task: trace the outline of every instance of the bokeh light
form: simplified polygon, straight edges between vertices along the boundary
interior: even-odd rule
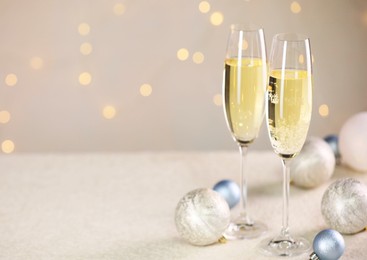
[[[30,61],[30,64],[31,68],[36,69],[34,70],[38,70],[42,68],[43,66],[43,59],[39,57],[32,57]]]
[[[91,44],[92,43],[86,42],[82,43],[80,46],[80,50],[81,54],[85,55],[89,55],[92,52],[93,48]]]
[[[116,111],[115,107],[108,105],[103,108],[103,113],[102,111],[104,118],[109,119],[113,119],[116,115]]]
[[[4,110],[3,110],[1,111],[0,112],[0,123],[5,124],[9,122],[11,117],[10,113],[8,111]]]
[[[361,18],[362,23],[366,26],[367,26],[367,10],[363,12]]]
[[[13,152],[15,148],[14,142],[10,140],[6,140],[2,142],[1,147],[3,152],[9,154]]]
[[[84,72],[80,74],[79,77],[79,82],[80,84],[85,86],[90,84],[92,80],[92,78],[91,74],[87,72]]]
[[[298,60],[300,64],[304,64],[304,55],[302,54],[300,54]]]
[[[83,36],[85,36],[89,34],[90,32],[90,27],[88,23],[81,23],[80,25],[79,23],[78,30],[79,34]]]
[[[203,63],[204,59],[204,57],[203,53],[199,52],[196,52],[194,53],[192,58],[194,63],[199,64]]]
[[[221,94],[218,94],[214,95],[213,99],[213,103],[217,106],[222,106],[223,100],[222,101],[222,96]]]
[[[18,80],[17,76],[15,74],[11,73],[9,74],[5,77],[5,84],[9,86],[15,86],[17,84]]]
[[[329,109],[328,105],[324,104],[322,104],[321,106],[320,104],[319,111],[320,116],[325,117],[327,117],[329,114]]]
[[[209,12],[211,7],[210,6],[209,2],[205,1],[201,1],[199,4],[199,11],[202,13],[207,13]]]
[[[248,48],[248,44],[247,40],[244,39],[242,43],[242,46],[239,47],[242,47],[242,50],[247,50]]]
[[[290,8],[292,12],[292,13],[296,14],[300,13],[302,8],[301,9],[301,5],[296,1],[293,1],[291,4]]]
[[[177,53],[177,58],[182,61],[187,60],[187,59],[189,56],[189,52],[186,48],[182,48],[178,50]]]
[[[211,25],[217,26],[221,25],[224,19],[223,14],[220,12],[215,12],[213,13],[212,13],[210,17],[210,22],[213,24]]]
[[[124,5],[121,3],[116,3],[113,8],[113,11],[115,15],[119,16],[124,14],[125,12],[125,5]]]
[[[141,85],[140,89],[140,93],[141,95],[146,97],[150,96],[152,92],[152,88],[150,84],[145,84]]]

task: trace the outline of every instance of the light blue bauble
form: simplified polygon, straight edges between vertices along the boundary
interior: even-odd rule
[[[225,199],[228,204],[229,207],[232,208],[237,205],[240,200],[241,193],[240,190],[239,186],[234,181],[230,180],[222,180],[217,183],[213,188],[213,190],[217,192]]]
[[[324,137],[324,140],[329,144],[333,151],[336,159],[338,159],[340,158],[339,143],[339,139],[337,135],[335,135],[331,134]]]
[[[314,251],[320,260],[336,260],[340,258],[344,252],[345,248],[345,245],[343,237],[338,231],[331,229],[325,229],[317,234],[313,242],[313,247]]]

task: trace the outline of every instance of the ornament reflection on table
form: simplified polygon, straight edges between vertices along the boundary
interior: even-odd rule
[[[231,209],[237,205],[239,203],[241,194],[238,184],[231,180],[224,180],[220,181],[214,185],[213,190],[219,193],[226,201]]]
[[[300,187],[307,188],[313,188],[318,186],[330,179],[334,172],[335,166],[335,157],[332,149],[323,139],[316,137],[312,137],[307,139],[299,155],[293,159],[291,166],[291,179],[293,184]]]
[[[343,125],[339,135],[339,146],[342,162],[355,170],[363,172],[367,172],[367,112],[361,112],[349,118]]]
[[[367,186],[357,180],[350,178],[344,178],[338,180],[331,184],[325,192],[322,199],[321,205],[321,209],[324,220],[331,228],[336,230],[343,234],[353,234],[361,231],[366,228],[367,224]]]
[[[220,194],[210,189],[206,189],[202,188],[191,191],[181,198],[175,210],[175,220],[176,228],[181,237],[188,242],[194,245],[202,246],[209,245],[222,240],[224,232],[228,226],[230,221],[230,210],[227,203]]]
[[[326,229],[318,233],[315,237],[313,241],[313,248],[314,252],[310,256],[310,260],[336,260],[340,258],[344,252],[345,248],[345,244],[343,236],[335,230],[330,229]]]

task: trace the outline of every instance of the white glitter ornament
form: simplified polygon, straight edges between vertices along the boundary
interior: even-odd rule
[[[327,142],[321,138],[315,137],[310,137],[305,143],[299,155],[292,160],[291,167],[291,179],[293,184],[300,187],[307,188],[311,188],[316,187],[329,180],[333,173],[335,168],[335,158],[333,150]]]
[[[230,210],[227,203],[220,194],[210,189],[196,189],[186,194],[179,202],[176,208],[175,215],[175,222],[177,230],[181,237],[191,244],[200,246],[213,244],[221,239],[223,234],[230,222]]]
[[[332,183],[325,192],[322,199],[321,208],[322,214],[326,223],[332,228],[344,234],[353,234],[361,231],[366,228],[367,224],[367,186],[352,178],[344,178]]]
[[[342,162],[354,169],[363,172],[367,172],[367,112],[362,112],[353,116],[346,121],[342,127],[339,136],[339,148],[342,160]]]

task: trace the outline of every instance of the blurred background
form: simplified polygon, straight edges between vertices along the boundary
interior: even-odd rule
[[[182,1],[164,0],[108,0],[102,1],[82,0],[44,1],[0,0],[0,140],[2,153],[37,152],[69,152],[187,150],[231,150],[236,148],[225,123],[222,102],[222,76],[224,56],[229,28],[232,23],[254,23],[264,27],[268,53],[272,37],[279,32],[298,32],[310,35],[314,64],[314,109],[309,135],[324,137],[329,134],[337,134],[346,119],[356,113],[367,109],[367,1],[363,0],[276,0],[186,0]],[[270,149],[265,123],[252,149]]]

